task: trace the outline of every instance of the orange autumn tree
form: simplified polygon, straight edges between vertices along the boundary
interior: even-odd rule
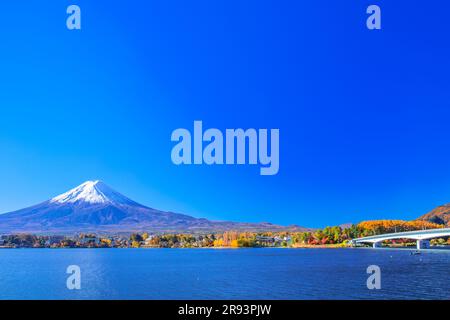
[[[220,240],[222,240],[221,242],[222,246],[227,247],[237,247],[237,241],[239,237],[239,235],[237,232],[233,231],[228,231],[223,233],[222,237],[220,237],[218,242],[220,242]]]
[[[256,233],[252,232],[241,232],[231,231],[227,231],[222,234],[218,235],[217,236],[213,243],[213,247],[254,247],[256,244],[255,240],[256,238]]]
[[[444,226],[426,221],[418,220],[413,221],[393,220],[374,220],[372,221],[364,221],[358,224],[358,227],[362,229],[362,236],[367,236],[380,234],[409,231],[442,228]]]

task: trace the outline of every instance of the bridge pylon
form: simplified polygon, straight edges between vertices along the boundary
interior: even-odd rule
[[[428,240],[417,240],[417,250],[425,249],[429,249],[430,247],[430,241]]]
[[[380,242],[374,242],[373,244],[373,248],[381,248],[382,247],[382,243]]]

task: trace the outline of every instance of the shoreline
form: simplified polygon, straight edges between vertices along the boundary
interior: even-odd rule
[[[320,246],[308,246],[286,247],[240,247],[236,248],[230,247],[212,247],[190,248],[167,248],[161,247],[157,248],[151,247],[142,247],[138,248],[128,247],[0,247],[0,250],[25,250],[29,249],[44,250],[73,250],[82,249],[97,250],[101,249],[106,250],[112,250],[116,249],[125,250],[129,249],[132,250],[156,250],[160,249],[167,250],[218,250],[216,251],[225,250],[237,250],[235,251],[244,250],[268,250],[272,249],[283,250],[297,250],[318,249],[322,250],[331,249],[353,249],[376,250],[401,250],[424,251],[441,251],[450,250],[450,246],[433,246],[429,248],[418,250],[415,246],[401,247],[398,246],[392,247],[373,248],[368,246],[366,247],[334,246],[318,245]]]
[[[318,246],[310,245],[304,245],[306,246],[284,247],[137,247],[139,248],[133,247],[6,247],[4,246],[0,247],[0,251],[2,249],[196,249],[200,250],[204,249],[217,250],[223,250],[262,249],[316,249],[340,249],[353,248],[348,246],[330,245],[316,245]]]

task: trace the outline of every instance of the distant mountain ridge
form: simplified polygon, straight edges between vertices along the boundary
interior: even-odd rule
[[[437,207],[431,211],[424,215],[418,218],[418,220],[423,220],[431,222],[438,224],[449,226],[450,224],[450,204],[446,204]]]
[[[243,231],[305,231],[309,229],[294,225],[286,227],[267,223],[247,223],[224,221],[213,221],[177,213],[161,211],[140,204],[117,192],[101,181],[88,181],[69,191],[44,202],[31,207],[0,215],[0,233],[72,234],[80,232],[109,233],[126,233],[146,231],[151,232],[190,232],[194,233],[205,232],[217,232],[230,230]]]

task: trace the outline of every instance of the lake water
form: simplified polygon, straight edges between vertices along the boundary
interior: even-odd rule
[[[7,299],[446,299],[450,298],[450,252],[434,250],[418,255],[411,255],[411,250],[378,249],[195,249],[1,249],[0,254],[0,299]],[[78,265],[81,269],[81,290],[68,290],[66,286],[66,268],[70,265]],[[381,269],[381,290],[368,290],[366,284],[368,276],[366,270],[369,265],[378,265]]]

